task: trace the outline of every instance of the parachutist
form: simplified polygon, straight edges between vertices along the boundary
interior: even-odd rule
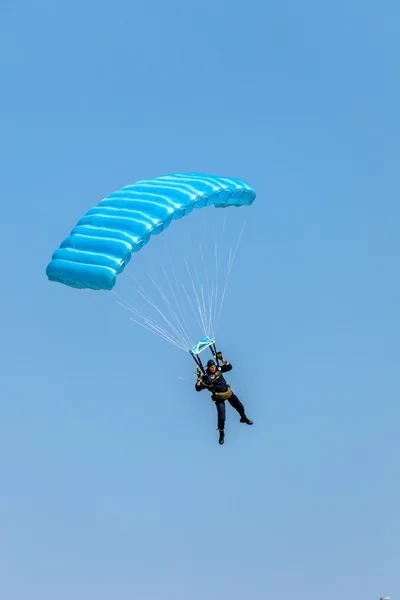
[[[222,374],[232,370],[232,366],[228,361],[223,358],[221,353],[218,353],[218,359],[222,360],[223,365],[219,366],[211,358],[207,363],[207,368],[202,378],[198,373],[197,381],[195,385],[196,392],[207,389],[211,392],[211,397],[216,405],[218,417],[219,443],[223,445],[225,434],[225,400],[228,400],[229,404],[239,413],[241,423],[253,424],[253,422],[246,416],[244,406],[237,396],[232,391],[230,386],[226,381]]]

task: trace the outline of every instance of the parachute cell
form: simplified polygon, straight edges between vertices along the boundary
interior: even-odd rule
[[[140,251],[149,241],[152,235],[158,235],[169,226],[172,220],[180,219],[191,213],[194,208],[202,208],[213,205],[217,208],[248,206],[252,204],[256,196],[255,190],[242,180],[196,173],[175,173],[136,183],[111,194],[97,205],[89,210],[55,252],[46,270],[49,280],[61,283],[74,288],[101,290],[111,290],[115,285],[117,275],[121,273],[130,260],[132,253]]]

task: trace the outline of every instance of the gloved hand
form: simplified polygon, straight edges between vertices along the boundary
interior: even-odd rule
[[[223,360],[222,352],[217,352],[216,354],[216,358],[220,360]]]

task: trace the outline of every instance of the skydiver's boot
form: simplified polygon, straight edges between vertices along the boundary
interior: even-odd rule
[[[225,430],[221,429],[219,431],[219,443],[220,445],[224,444],[224,438],[225,436],[224,431]]]
[[[240,420],[241,423],[245,423],[249,425],[252,425],[253,424],[253,420],[252,422],[245,414]]]

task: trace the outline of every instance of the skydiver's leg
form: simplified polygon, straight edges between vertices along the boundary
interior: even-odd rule
[[[224,435],[225,415],[226,413],[225,408],[225,402],[223,401],[221,402],[216,402],[216,405],[218,417],[219,442],[221,444],[225,443],[224,442]]]
[[[223,401],[221,402],[216,402],[216,406],[218,415],[218,427],[219,431],[224,429],[226,414],[225,407],[225,402]]]
[[[239,414],[241,418],[240,421],[248,424],[252,424],[253,422],[249,419],[246,416],[244,407],[242,403],[237,396],[233,393],[232,394],[228,400],[232,407],[236,409]]]
[[[245,416],[245,411],[244,407],[242,403],[237,396],[233,393],[232,394],[228,400],[230,404],[233,408],[237,410],[237,411],[242,418]]]

